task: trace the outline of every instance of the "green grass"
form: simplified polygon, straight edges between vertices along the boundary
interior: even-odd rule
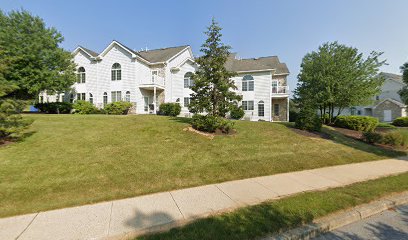
[[[334,141],[308,137],[298,134],[283,124],[275,124],[263,122],[236,121],[237,134],[233,136],[217,136],[211,140],[191,132],[182,131],[188,124],[188,119],[156,116],[59,115],[25,115],[35,120],[30,129],[33,133],[21,142],[0,147],[0,217],[8,216],[127,197],[236,179],[343,164],[381,159],[398,155],[397,152],[382,149],[341,136],[336,137]]]
[[[327,215],[334,212],[372,201],[388,194],[398,192],[402,192],[408,190],[408,173],[404,174],[355,184],[345,187],[333,189],[321,192],[315,192],[305,193],[282,199],[277,201],[269,202],[254,206],[239,209],[230,213],[199,220],[183,227],[170,230],[169,232],[136,238],[142,240],[164,240],[169,239],[185,240],[189,239],[214,240],[235,239],[233,240],[246,239],[253,239],[293,228],[305,223],[310,223],[313,219]]]

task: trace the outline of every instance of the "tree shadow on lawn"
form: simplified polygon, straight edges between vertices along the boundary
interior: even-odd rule
[[[22,142],[26,141],[24,140],[30,137],[36,133],[36,131],[29,131],[22,133],[21,136],[17,137],[9,137],[2,139],[0,139],[0,147],[4,147],[5,146],[10,145],[21,142]]]
[[[393,157],[406,156],[407,154],[406,152],[373,145],[366,143],[360,140],[358,140],[348,137],[337,131],[329,127],[323,126],[321,132],[312,133],[307,131],[301,130],[296,129],[293,123],[275,123],[280,124],[292,129],[296,133],[305,136],[311,135],[308,137],[318,137],[326,139],[330,141],[350,147],[354,148],[354,149],[374,154],[378,156],[387,157]]]
[[[203,240],[232,239],[249,239],[271,233],[275,233],[295,227],[307,222],[311,222],[314,218],[312,213],[307,211],[302,213],[296,212],[286,211],[282,208],[277,207],[272,204],[263,204],[259,205],[243,208],[230,213],[197,220],[185,226],[171,229],[170,231],[151,235],[142,236],[136,239],[152,240],[161,239],[176,239],[180,240],[199,239]]]

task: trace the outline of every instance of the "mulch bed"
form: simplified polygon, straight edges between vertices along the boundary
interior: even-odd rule
[[[304,130],[302,130],[295,128],[291,128],[291,130],[298,134],[308,137],[314,138],[331,139],[331,136],[325,133],[321,132],[312,132]]]
[[[341,128],[337,127],[333,127],[336,131],[348,137],[358,140],[362,140],[363,138],[363,133],[361,132],[349,129]]]

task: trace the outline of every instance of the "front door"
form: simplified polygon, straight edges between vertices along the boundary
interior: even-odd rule
[[[149,97],[144,97],[144,111],[147,112],[148,112],[149,108]]]
[[[384,110],[384,122],[390,122],[392,121],[392,117],[391,110]]]

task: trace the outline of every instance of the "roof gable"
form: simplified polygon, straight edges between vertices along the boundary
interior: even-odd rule
[[[184,45],[184,46],[173,47],[157,49],[137,52],[138,54],[151,63],[162,63],[167,61],[171,59],[179,53],[189,47],[188,45]]]

